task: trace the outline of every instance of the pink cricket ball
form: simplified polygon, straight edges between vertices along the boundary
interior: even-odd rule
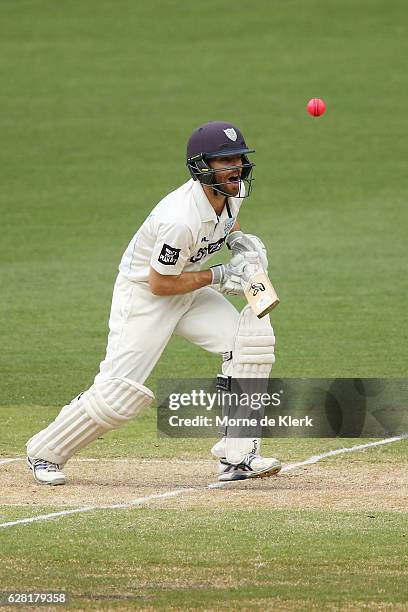
[[[321,99],[317,98],[311,98],[307,104],[307,111],[308,111],[310,115],[315,117],[320,116],[325,112],[326,108],[325,102]]]

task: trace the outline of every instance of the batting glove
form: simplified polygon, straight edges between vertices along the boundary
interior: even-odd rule
[[[231,259],[229,263],[216,265],[211,267],[212,275],[212,284],[219,284],[221,293],[232,295],[244,295],[244,289],[252,273],[253,264],[249,263],[247,258],[240,254],[236,254]],[[259,263],[259,260],[256,252],[252,251],[252,262],[255,258]]]
[[[256,251],[259,257],[260,263],[265,272],[268,268],[267,250],[261,239],[254,235],[246,234],[239,230],[237,230],[229,234],[226,241],[227,245],[234,255],[240,253],[245,256],[248,252]]]

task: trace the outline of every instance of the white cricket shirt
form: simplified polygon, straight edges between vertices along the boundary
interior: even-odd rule
[[[119,268],[121,274],[131,281],[148,282],[150,265],[162,275],[177,275],[184,271],[198,270],[222,248],[228,235],[235,223],[242,202],[242,198],[229,198],[220,216],[218,216],[206,196],[200,183],[191,179],[162,199],[155,207],[131,240],[122,258]],[[245,186],[241,183],[242,193]]]

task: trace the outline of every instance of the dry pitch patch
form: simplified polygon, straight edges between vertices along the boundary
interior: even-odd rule
[[[404,512],[408,507],[408,496],[407,461],[374,464],[364,462],[363,458],[347,458],[323,461],[318,464],[298,467],[274,477],[227,484],[219,488],[207,488],[211,484],[216,483],[216,462],[209,460],[185,461],[164,460],[126,461],[103,460],[91,461],[73,461],[66,467],[70,482],[64,487],[49,487],[36,484],[23,461],[0,465],[0,505],[9,505],[23,507],[73,507],[91,505],[131,504],[133,500],[182,489],[187,489],[175,497],[146,499],[143,505],[165,508],[213,508],[236,509],[251,508],[337,510],[393,511]]]

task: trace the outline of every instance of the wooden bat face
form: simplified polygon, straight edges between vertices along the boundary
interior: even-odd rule
[[[248,282],[244,290],[246,298],[252,309],[258,318],[261,318],[268,313],[279,304],[279,299],[268,277],[263,271],[259,271],[252,276]]]

